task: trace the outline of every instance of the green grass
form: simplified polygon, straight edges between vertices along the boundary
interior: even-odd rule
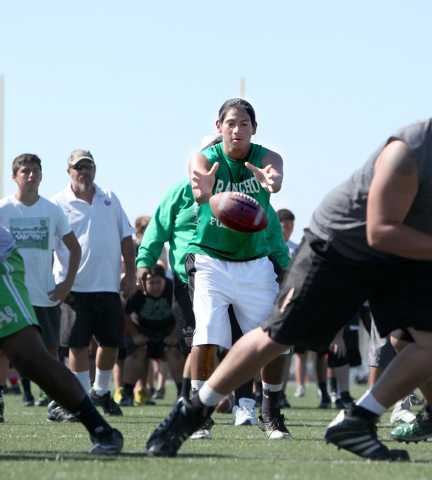
[[[53,424],[46,421],[46,408],[22,407],[21,397],[6,395],[5,423],[0,424],[0,453],[1,477],[6,479],[113,479],[142,479],[163,480],[199,479],[203,480],[222,479],[291,479],[374,479],[430,479],[432,458],[430,444],[425,442],[403,446],[409,450],[412,461],[408,463],[375,463],[366,461],[344,451],[339,451],[332,445],[326,445],[322,438],[326,427],[336,414],[336,410],[317,410],[318,398],[312,385],[307,390],[307,396],[298,400],[292,396],[294,387],[287,388],[292,407],[283,411],[288,419],[286,423],[293,436],[293,440],[271,441],[256,427],[232,427],[231,422],[232,416],[216,414],[212,440],[186,441],[175,459],[147,458],[144,453],[148,436],[161,420],[169,413],[174,396],[173,385],[169,383],[167,400],[159,400],[156,406],[124,408],[124,418],[111,419],[110,423],[123,433],[125,441],[123,454],[111,457],[91,456],[87,453],[91,446],[87,431],[79,424]],[[400,448],[399,444],[390,440],[390,414],[385,414],[379,427],[379,435],[390,448]],[[354,386],[351,393],[358,398],[365,388]]]

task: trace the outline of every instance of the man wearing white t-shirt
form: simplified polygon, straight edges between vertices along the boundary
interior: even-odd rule
[[[25,267],[25,283],[29,293],[31,303],[35,311],[38,320],[43,329],[43,338],[45,345],[52,356],[57,359],[57,351],[60,344],[60,324],[61,312],[59,304],[65,300],[71,290],[79,264],[81,256],[81,250],[77,240],[62,210],[58,207],[39,195],[38,191],[42,176],[41,160],[34,154],[24,154],[14,159],[12,166],[13,173],[12,178],[17,184],[18,189],[16,193],[5,198],[0,201],[0,223],[11,232],[16,242],[18,251],[23,258]],[[62,240],[69,254],[69,260],[65,267],[65,276],[59,284],[55,284],[52,269],[52,254],[56,237]],[[23,379],[24,394],[24,406],[33,405],[34,401],[28,380]],[[43,393],[37,404],[41,406],[49,405]]]
[[[99,188],[94,182],[96,167],[92,154],[87,150],[76,150],[71,153],[68,160],[68,172],[72,182],[67,188],[55,196],[50,200],[62,209],[77,237],[82,250],[82,258],[71,293],[75,300],[71,304],[62,306],[62,321],[61,344],[70,348],[70,368],[80,381],[84,388],[88,393],[90,380],[89,371],[88,348],[93,335],[98,344],[96,359],[96,376],[94,385],[90,393],[90,397],[94,404],[103,408],[105,414],[122,416],[121,410],[112,398],[109,389],[109,383],[118,354],[118,349],[123,346],[123,311],[118,291],[123,290],[123,297],[128,298],[136,290],[135,271],[135,253],[132,235],[135,231],[130,224],[117,197],[109,190]],[[61,241],[56,251],[54,267],[56,278],[60,282],[64,277],[69,254]],[[126,275],[120,280],[122,254],[126,268]]]

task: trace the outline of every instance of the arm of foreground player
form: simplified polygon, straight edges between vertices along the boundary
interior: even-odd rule
[[[374,177],[372,181],[368,197],[367,210],[367,223],[366,228],[368,244],[374,248],[403,257],[416,260],[432,260],[432,236],[421,232],[403,224],[405,218],[409,211],[418,191],[419,179],[417,162],[410,148],[403,141],[395,140],[386,146],[376,161]]]
[[[271,193],[277,193],[281,189],[283,177],[283,161],[281,156],[275,152],[269,151],[263,158],[261,169],[254,166],[245,161],[245,165],[248,169],[252,170],[255,176],[265,190]]]
[[[212,195],[212,192],[215,181],[215,174],[220,164],[217,162],[211,167],[207,158],[201,154],[196,154],[191,159],[189,165],[189,174],[194,200],[201,205],[207,203]]]

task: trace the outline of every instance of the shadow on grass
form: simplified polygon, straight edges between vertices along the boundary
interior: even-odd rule
[[[136,452],[124,453],[112,455],[93,455],[82,452],[72,453],[58,453],[51,451],[22,451],[15,453],[0,453],[0,461],[44,461],[42,462],[51,461],[56,461],[60,462],[71,461],[87,461],[112,462],[124,458],[134,458],[141,459],[146,456],[144,453]]]

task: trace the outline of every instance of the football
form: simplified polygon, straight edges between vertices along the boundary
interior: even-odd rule
[[[230,395],[228,395],[221,400],[215,408],[216,412],[219,413],[232,413],[232,410],[235,404],[235,402],[234,398]]]
[[[250,233],[258,232],[265,229],[268,225],[268,219],[265,211],[257,201],[250,196],[243,193],[227,191],[219,193],[210,197],[210,207],[215,217],[225,226],[237,232]]]

